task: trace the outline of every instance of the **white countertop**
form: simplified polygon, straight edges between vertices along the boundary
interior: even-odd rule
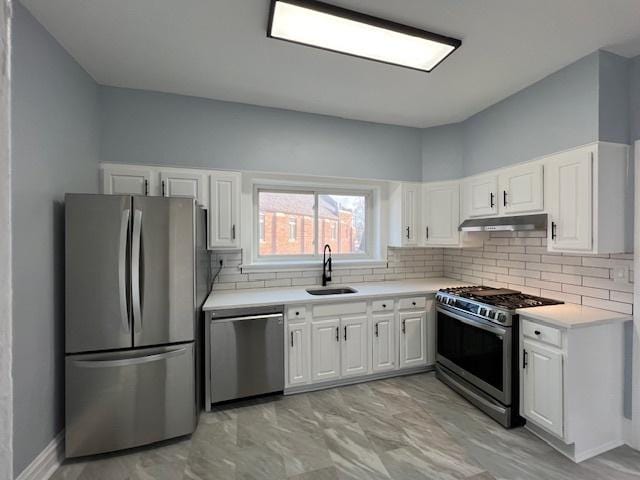
[[[357,290],[357,293],[350,294],[315,296],[306,292],[306,288],[322,288],[318,286],[307,286],[280,288],[267,288],[226,291],[212,291],[202,308],[206,311],[235,308],[242,308],[273,305],[285,305],[319,303],[334,303],[338,301],[350,301],[365,298],[431,294],[442,288],[461,286],[466,284],[456,280],[445,278],[427,278],[423,279],[384,282],[356,283],[347,285]],[[342,285],[330,285],[331,289]]]
[[[624,322],[633,318],[631,315],[574,304],[562,304],[537,307],[520,309],[516,310],[521,319],[526,318],[563,328],[574,328],[585,327],[614,322]]]

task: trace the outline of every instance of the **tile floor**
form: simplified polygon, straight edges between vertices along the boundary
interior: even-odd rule
[[[191,437],[125,453],[67,462],[54,475],[52,480],[182,480],[271,479],[320,480],[348,479],[447,480],[461,479],[474,480],[559,480],[640,479],[640,452],[622,447],[579,464],[574,464],[524,429],[505,430],[435,379],[434,374],[421,374],[291,396],[236,403],[202,416],[198,429]]]

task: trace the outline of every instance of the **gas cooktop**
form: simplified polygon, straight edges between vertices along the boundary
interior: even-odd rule
[[[561,304],[564,302],[546,298],[525,294],[517,290],[503,289],[485,286],[467,286],[451,288],[441,289],[440,292],[455,297],[473,300],[476,302],[512,311],[516,309],[540,306]]]

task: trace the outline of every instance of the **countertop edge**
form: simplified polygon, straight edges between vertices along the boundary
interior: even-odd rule
[[[521,311],[525,309],[520,309],[517,311],[520,320],[527,318],[550,326],[562,328],[567,330],[574,329],[586,328],[614,323],[623,323],[627,321],[633,320],[633,316],[631,315],[621,313],[613,317],[590,321],[577,323],[568,323],[552,318],[547,315],[540,313],[536,313],[531,309],[527,309],[527,311]],[[604,312],[617,314],[609,310],[596,309]]]

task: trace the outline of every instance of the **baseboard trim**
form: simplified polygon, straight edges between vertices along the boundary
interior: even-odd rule
[[[64,459],[64,430],[62,430],[19,475],[15,480],[48,480],[61,464]]]
[[[321,390],[342,386],[361,383],[395,377],[415,374],[429,372],[434,370],[434,365],[429,365],[398,370],[395,370],[356,377],[349,377],[333,381],[311,384],[307,384],[284,389],[284,395],[296,394]]]

